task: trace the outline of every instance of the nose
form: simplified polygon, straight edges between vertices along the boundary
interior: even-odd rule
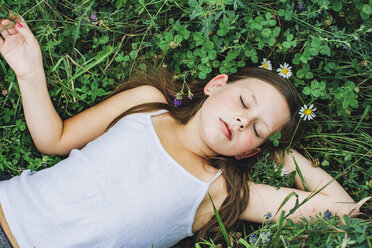
[[[249,123],[248,119],[245,117],[241,116],[237,116],[235,119],[236,122],[239,128],[239,130],[241,130],[242,131],[246,129]]]

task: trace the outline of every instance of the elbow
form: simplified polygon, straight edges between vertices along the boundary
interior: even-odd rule
[[[51,147],[36,146],[37,150],[42,154],[47,155],[60,155],[55,151],[56,150]]]
[[[336,204],[339,206],[336,206],[333,210],[332,208],[328,210],[331,212],[331,213],[340,217],[342,217],[345,215],[347,215],[351,217],[357,217],[360,213],[360,206],[354,202],[348,202],[344,203]]]
[[[351,217],[355,217],[359,215],[360,213],[360,206],[358,204],[354,203],[350,203],[343,207],[342,211],[341,209],[340,212],[341,216],[348,215]]]
[[[35,145],[38,151],[43,154],[48,155],[65,156],[69,154],[70,150],[63,149],[63,148],[59,146],[54,144],[42,145],[38,144],[40,145]]]

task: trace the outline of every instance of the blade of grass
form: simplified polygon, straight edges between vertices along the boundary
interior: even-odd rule
[[[51,71],[52,72],[54,72],[60,64],[65,58],[66,57],[61,57],[54,66]]]
[[[3,71],[4,75],[8,74],[7,73],[6,67],[5,66],[2,60],[0,60],[0,65]]]
[[[105,58],[111,54],[113,50],[110,51],[106,54],[98,59],[94,62],[86,66],[84,70],[78,72],[70,79],[73,80],[74,80],[98,64],[102,62]]]
[[[331,183],[344,174],[350,168],[356,164],[368,154],[369,153],[365,154],[352,164],[347,167],[342,171],[338,174],[331,180],[323,186],[318,190],[316,191],[314,191],[299,204],[297,206],[297,200],[296,202],[296,206],[292,209],[290,211],[284,218],[284,219],[286,218],[296,210],[296,209],[304,204],[313,197],[321,191]],[[290,200],[288,199],[287,199],[293,192],[292,193],[288,195],[285,199]],[[279,211],[283,204],[284,203],[282,203],[278,211]]]
[[[8,97],[9,97],[13,87],[15,84],[15,82],[13,81],[11,82],[10,82],[8,90],[8,95],[6,97],[2,106],[4,107],[7,101]]]
[[[252,248],[254,246],[252,246],[245,240],[241,238],[237,241],[241,244],[245,246],[244,247],[248,248]]]
[[[272,239],[273,242],[277,242],[275,241],[277,240],[279,235],[281,235],[283,226],[283,223],[285,212],[283,209],[281,213],[280,211],[280,216],[278,221],[277,224],[278,228],[275,233],[274,237]]]
[[[82,17],[78,18],[78,22],[75,30],[74,31],[74,36],[72,50],[74,50],[76,42],[79,37],[79,32],[81,24],[82,18],[80,18]],[[93,5],[95,1],[92,1],[90,5],[87,7],[86,7],[84,12],[82,16],[83,18],[83,16],[87,16],[87,14],[90,10],[92,5]]]
[[[304,177],[293,155],[292,156],[292,157],[296,167],[296,171],[298,174],[300,178],[300,179],[305,191],[310,191],[308,187],[307,183]]]
[[[283,237],[284,236],[280,236],[280,237],[285,248],[289,248],[288,247]]]
[[[218,211],[215,206],[211,196],[208,192],[208,195],[212,204],[215,215],[221,229],[223,235],[228,247],[231,247],[231,243],[227,233],[226,229],[223,224],[219,215]]]
[[[351,216],[352,216],[355,211],[360,208],[363,204],[371,199],[372,199],[372,197],[366,197],[364,198],[358,202],[356,206],[347,214]]]
[[[275,241],[281,233],[282,228],[283,224],[283,223],[285,212],[286,211],[282,210],[278,221],[277,223],[278,229],[275,234],[272,240]]]
[[[291,193],[286,196],[286,197],[282,202],[277,211],[274,215],[275,217],[277,214],[281,209],[290,199],[291,198],[294,196],[296,197],[296,203],[294,208],[290,210],[290,212],[299,205],[298,201],[298,197],[297,193],[293,192],[291,192]],[[294,209],[293,213],[295,211]]]
[[[352,133],[354,133],[358,128],[366,116],[369,111],[370,107],[370,105],[367,105],[367,106],[364,111],[360,120],[355,128]]]

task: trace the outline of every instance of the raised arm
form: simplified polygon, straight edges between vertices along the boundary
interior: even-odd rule
[[[339,183],[319,167],[313,167],[310,161],[294,150],[292,150],[283,157],[281,152],[276,162],[280,163],[284,161],[284,165],[289,173],[295,169],[295,159],[304,177],[308,187],[309,192],[304,191],[299,175],[296,173],[295,182],[296,189],[283,187],[279,189],[268,185],[249,182],[250,190],[250,199],[247,207],[240,217],[245,220],[259,223],[263,221],[263,217],[268,211],[274,215],[283,201],[290,193],[295,192],[298,196],[300,203],[311,194],[319,189],[323,186],[332,181],[329,185],[296,210],[289,218],[296,222],[302,217],[315,216],[328,210],[333,214],[343,215],[349,213],[356,205],[352,198],[348,194]],[[285,210],[287,214],[295,205],[296,197],[291,197],[289,201],[280,210]],[[279,214],[273,217],[274,222],[279,219]]]
[[[41,52],[38,42],[25,22],[21,17],[14,26],[10,20],[2,20],[0,24],[0,29],[2,38],[0,38],[0,52],[16,74],[23,102],[23,108],[28,128],[37,149],[41,152],[47,154],[65,155],[75,148],[81,148],[94,139],[102,134],[110,123],[119,115],[129,108],[138,104],[149,102],[165,102],[165,99],[161,92],[152,86],[143,86],[136,88],[117,94],[89,109],[84,111],[73,117],[63,121],[56,111],[51,101],[47,88],[45,74],[43,69]],[[12,16],[12,19],[16,20],[16,16]]]

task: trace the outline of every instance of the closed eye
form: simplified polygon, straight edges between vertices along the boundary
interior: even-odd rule
[[[256,129],[256,126],[254,124],[253,128],[255,133],[258,138],[260,138],[260,137]]]
[[[247,109],[247,108],[241,96],[240,97],[241,102],[243,106],[243,107]]]

